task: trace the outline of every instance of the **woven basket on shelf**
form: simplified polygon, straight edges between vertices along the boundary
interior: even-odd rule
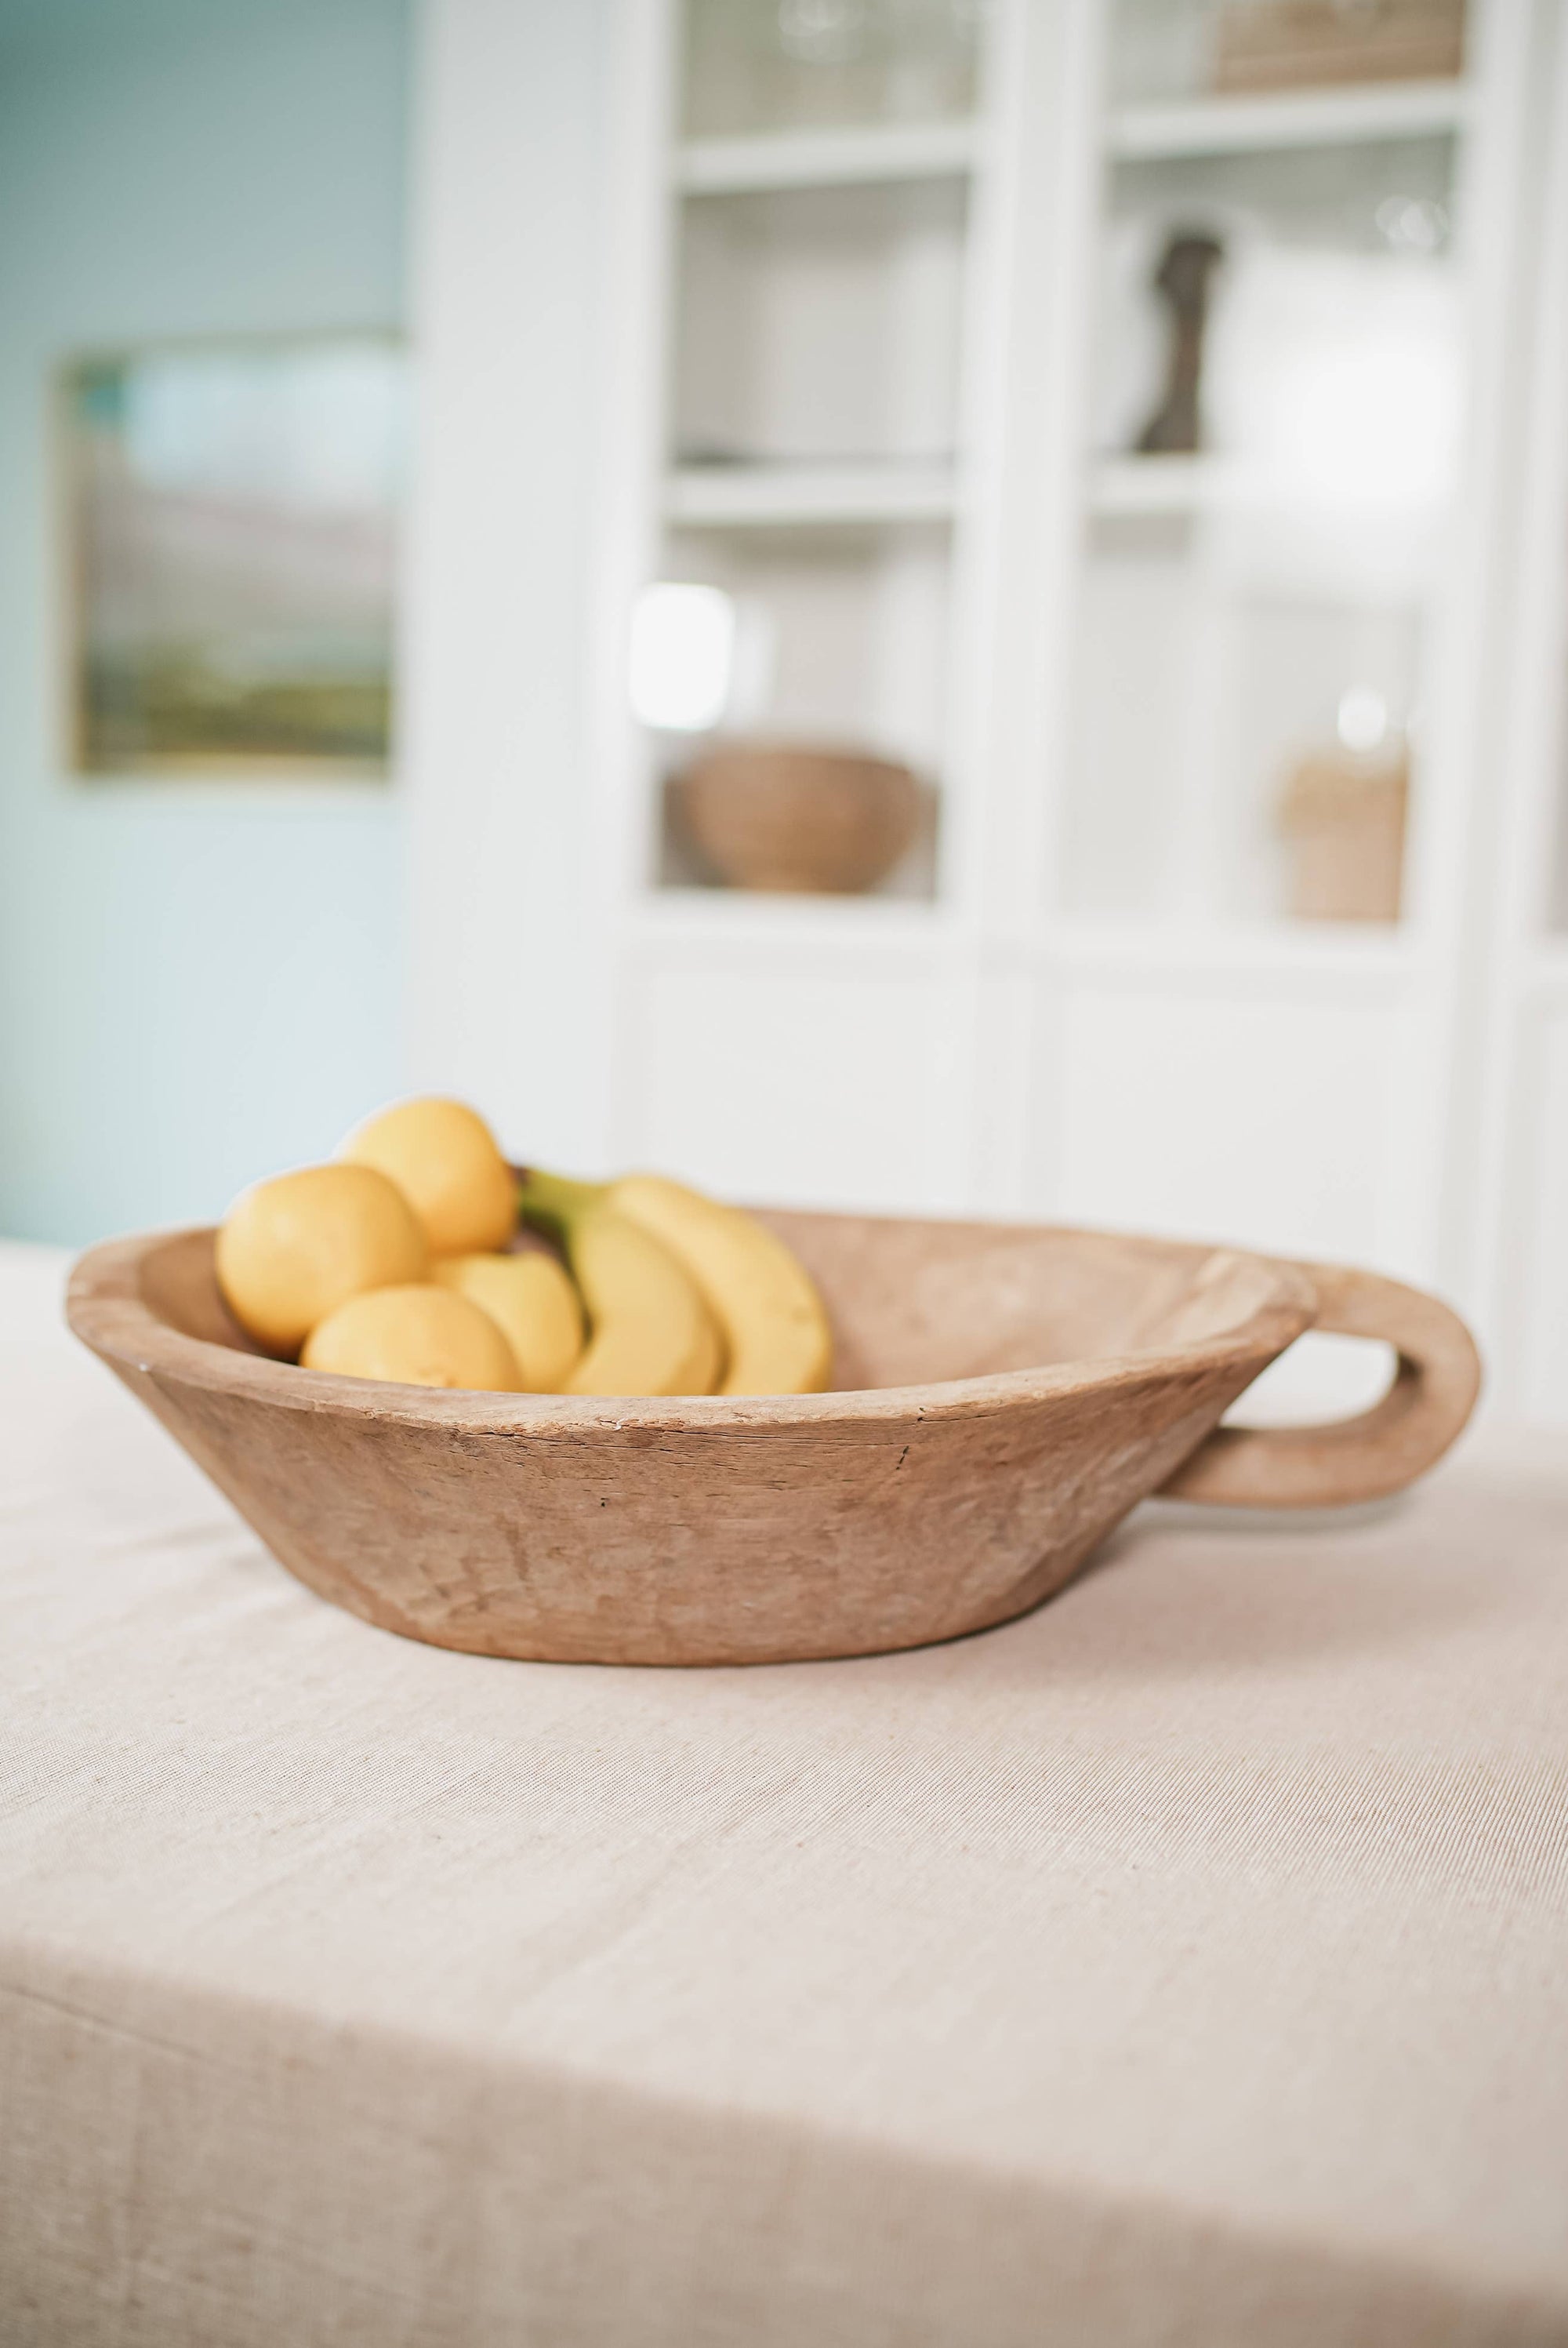
[[[747,890],[798,893],[857,893],[870,889],[889,873],[914,839],[920,809],[920,787],[907,767],[866,754],[794,745],[734,742],[713,748],[677,779],[673,793],[681,819],[696,849],[724,881]]]
[[[1214,89],[1225,94],[1375,81],[1449,77],[1460,74],[1463,64],[1464,0],[1231,0],[1219,13],[1214,77]]]

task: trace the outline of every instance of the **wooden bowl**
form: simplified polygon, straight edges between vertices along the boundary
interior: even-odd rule
[[[868,755],[792,746],[734,743],[710,751],[675,781],[675,795],[682,820],[702,856],[731,885],[764,892],[855,893],[871,889],[892,870],[912,843],[919,814],[921,788],[908,767]]]
[[[211,1230],[132,1238],[95,1248],[75,1268],[67,1309],[71,1326],[155,1413],[302,1581],[368,1621],[421,1640],[492,1655],[644,1664],[735,1663],[853,1654],[922,1644],[1003,1622],[1057,1591],[1132,1505],[1158,1489],[1205,1501],[1293,1506],[1359,1500],[1399,1488],[1435,1460],[1466,1421],[1478,1386],[1476,1354],[1462,1323],[1436,1301],[1372,1275],[1175,1243],[1054,1229],[770,1212],[767,1217],[819,1279],[835,1323],[839,1391],[804,1397],[600,1400],[421,1389],[319,1375],[257,1354],[228,1317],[215,1283]],[[1370,1413],[1331,1428],[1215,1432],[1224,1411],[1271,1359],[1312,1324],[1391,1340],[1401,1359],[1390,1393]]]

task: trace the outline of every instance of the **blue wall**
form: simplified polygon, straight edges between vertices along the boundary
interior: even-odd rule
[[[350,1121],[399,1086],[403,891],[399,810],[391,786],[68,779],[59,727],[59,553],[49,457],[48,390],[57,361],[73,351],[170,335],[399,324],[404,318],[407,9],[397,0],[0,0],[0,1232],[78,1242],[114,1230],[214,1216],[248,1179],[327,1151]]]

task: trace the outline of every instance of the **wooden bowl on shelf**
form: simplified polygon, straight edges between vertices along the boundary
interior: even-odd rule
[[[674,780],[674,798],[681,821],[703,860],[730,885],[750,891],[794,893],[861,893],[873,888],[897,866],[914,840],[921,808],[921,788],[912,771],[901,764],[854,751],[784,744],[735,742],[715,747]]]
[[[1224,1504],[1296,1506],[1361,1500],[1399,1488],[1433,1462],[1466,1422],[1478,1385],[1476,1354],[1462,1323],[1435,1300],[1372,1275],[1209,1248],[1066,1230],[798,1213],[765,1215],[818,1279],[834,1321],[839,1390],[804,1397],[603,1399],[440,1391],[314,1374],[251,1350],[220,1302],[210,1229],[107,1242],[80,1259],[69,1285],[68,1322],[192,1455],[288,1568],[314,1591],[377,1625],[438,1644],[497,1656],[640,1664],[740,1663],[845,1655],[918,1645],[1004,1622],[1057,1591],[1129,1509],[1154,1490]],[[1310,1324],[1394,1343],[1401,1367],[1383,1402],[1342,1426],[1280,1431],[1220,1429],[1221,1416],[1265,1366]]]

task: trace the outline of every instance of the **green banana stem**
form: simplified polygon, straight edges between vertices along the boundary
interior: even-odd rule
[[[521,1220],[556,1238],[564,1238],[573,1221],[601,1200],[610,1185],[579,1180],[531,1168],[524,1170],[518,1195]]]

